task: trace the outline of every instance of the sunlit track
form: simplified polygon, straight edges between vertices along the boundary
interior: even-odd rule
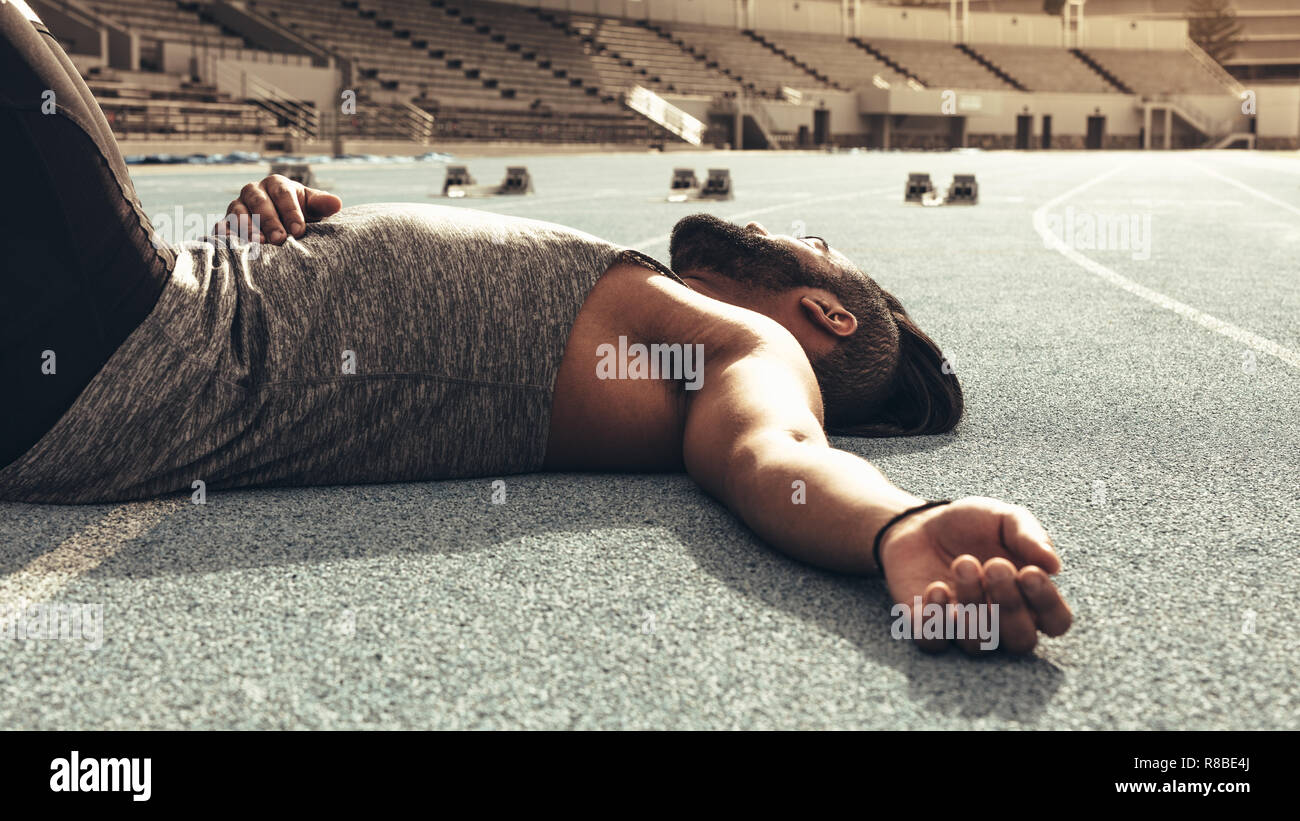
[[[1300,175],[1300,153],[1284,154],[1263,154],[1234,151],[1224,151],[1214,154],[1214,160],[1232,164],[1241,167],[1265,170],[1271,173],[1281,173],[1293,175]]]
[[[1201,163],[1188,161],[1189,165],[1210,176],[1234,186],[1278,207],[1300,216],[1300,207],[1291,203],[1281,200],[1274,196],[1224,174]]]
[[[936,499],[971,493],[1001,497],[1034,509],[1058,544],[1065,566],[1059,582],[1076,609],[1076,629],[1015,664],[918,655],[889,637],[889,604],[876,581],[821,574],[769,550],[682,475],[542,474],[505,477],[506,504],[491,504],[492,479],[210,492],[203,507],[184,499],[106,507],[73,535],[64,508],[0,503],[0,538],[8,552],[0,603],[103,604],[103,647],[68,641],[0,642],[0,725],[16,728],[597,728],[686,727],[962,729],[1295,727],[1300,704],[1286,674],[1294,666],[1300,574],[1292,559],[1300,525],[1294,458],[1300,439],[1287,414],[1296,403],[1294,316],[1300,305],[1288,231],[1294,212],[1188,165],[1194,162],[1285,202],[1294,177],[1251,170],[1229,153],[1082,152],[631,155],[510,158],[534,174],[538,195],[472,202],[472,206],[568,225],[623,245],[631,238],[662,260],[673,222],[698,209],[788,233],[799,219],[887,287],[955,362],[966,395],[966,418],[953,434],[902,440],[836,437],[835,445],[867,457],[907,491]],[[1071,208],[1086,214],[1151,214],[1155,227],[1151,258],[1045,241],[1043,219]],[[441,164],[328,171],[346,205],[380,202],[438,203]],[[236,176],[151,169],[142,197],[148,212],[223,209],[241,182]],[[979,206],[924,208],[900,202],[910,171],[927,172],[940,188],[954,171],[978,174]],[[735,201],[666,203],[675,165],[730,168]],[[495,180],[503,160],[468,161],[478,179]]]
[[[9,621],[22,613],[22,608],[52,599],[77,578],[93,570],[114,555],[133,540],[143,535],[178,508],[181,503],[175,500],[158,500],[123,505],[113,509],[98,522],[85,528],[16,571],[0,578],[0,634],[12,629]]]
[[[1236,326],[1136,282],[1070,247],[1048,228],[1047,213],[1055,207],[1125,170],[1127,166],[1117,166],[1053,198],[1036,209],[1033,216],[1034,227],[1048,245],[1059,253],[1108,283],[1163,309],[1173,312],[1205,328],[1259,352],[1276,358],[1295,368],[1300,368],[1300,354],[1264,337]],[[1253,194],[1294,210],[1294,208],[1250,187],[1212,171],[1202,168],[1206,173],[1235,185]]]

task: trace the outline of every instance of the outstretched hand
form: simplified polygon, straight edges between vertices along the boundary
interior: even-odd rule
[[[229,215],[245,218],[257,217],[256,228],[247,239],[254,242],[265,242],[275,245],[282,244],[289,236],[302,237],[307,222],[317,221],[338,212],[342,206],[340,198],[331,193],[307,187],[283,176],[273,174],[256,183],[249,183],[242,188],[239,198],[230,203],[226,212],[228,219],[218,223],[213,232],[219,235],[227,233],[231,226]]]
[[[954,605],[998,604],[998,646],[1012,653],[1029,653],[1036,645],[1039,632],[1055,637],[1067,631],[1074,617],[1050,577],[1061,570],[1061,563],[1044,528],[1027,509],[993,499],[969,497],[906,517],[888,530],[881,543],[880,558],[891,595],[897,603],[912,608],[918,595],[924,604],[939,604],[948,613]],[[913,638],[922,649],[937,652],[946,648],[951,638]],[[968,653],[984,652],[978,636],[954,640]]]

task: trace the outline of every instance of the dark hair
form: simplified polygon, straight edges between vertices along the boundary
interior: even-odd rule
[[[858,332],[838,343],[834,351],[812,363],[822,391],[826,429],[833,434],[873,437],[937,434],[952,430],[960,421],[965,406],[960,384],[936,343],[915,324],[897,299],[881,289],[875,294],[840,294],[842,300],[859,321]]]

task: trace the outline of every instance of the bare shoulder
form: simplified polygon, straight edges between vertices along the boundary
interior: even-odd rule
[[[621,263],[609,269],[592,292],[593,298],[600,289],[599,301],[591,307],[617,311],[627,330],[644,338],[703,344],[707,354],[730,359],[747,356],[757,356],[787,360],[791,366],[805,366],[811,374],[805,353],[792,334],[779,323],[761,314],[708,297],[665,276],[635,263]]]
[[[640,340],[695,345],[703,357],[703,377],[698,390],[687,391],[684,396],[687,413],[700,402],[728,407],[726,414],[741,417],[780,405],[793,414],[808,414],[820,424],[824,414],[817,379],[802,346],[782,324],[762,314],[711,298],[651,271],[633,265],[631,271],[618,271],[620,310],[625,311],[626,324]]]
[[[778,323],[762,315],[707,297],[662,274],[635,263],[621,263],[608,269],[589,293],[572,328],[558,376],[553,401],[547,464],[549,469],[682,469],[682,443],[691,409],[705,396],[728,394],[740,402],[739,385],[745,384],[753,398],[768,387],[820,411],[820,398],[812,371],[796,339]],[[617,367],[617,379],[597,366],[611,355],[634,357],[638,350],[650,365],[649,377],[639,376],[632,360]],[[691,373],[656,374],[653,365],[678,353]]]

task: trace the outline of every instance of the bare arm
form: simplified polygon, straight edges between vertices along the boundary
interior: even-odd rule
[[[683,454],[689,474],[772,546],[793,557],[832,570],[854,573],[879,572],[871,556],[877,531],[899,512],[921,503],[921,499],[894,486],[866,460],[830,447],[822,428],[820,398],[813,373],[798,343],[781,327],[760,325],[754,334],[743,334],[715,355],[705,371],[705,384],[688,409]],[[1028,652],[1036,644],[1038,631],[1057,636],[1069,628],[1072,614],[1048,575],[1059,571],[1060,563],[1042,526],[1027,510],[992,499],[968,498],[911,516],[887,532],[880,555],[894,601],[911,606],[916,598],[938,605],[997,604],[1002,614],[1001,644],[1013,652]],[[942,649],[947,640],[917,641],[924,649]],[[978,642],[962,641],[963,650],[979,652]]]
[[[822,429],[820,397],[815,378],[798,343],[780,328],[762,337],[738,339],[706,372],[703,390],[692,400],[685,429],[684,456],[688,473],[709,493],[719,499],[768,543],[795,558],[832,570],[853,573],[876,572],[870,549],[876,532],[894,515],[923,501],[893,486],[872,464],[852,454],[831,448]]]

